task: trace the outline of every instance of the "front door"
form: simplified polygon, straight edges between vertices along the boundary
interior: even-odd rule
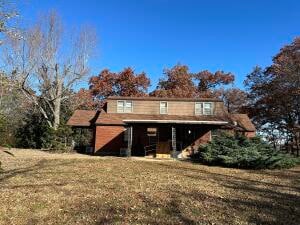
[[[172,139],[171,136],[171,127],[167,126],[162,126],[160,127],[159,128],[159,135],[157,147],[156,152],[156,157],[159,158],[170,158],[171,150]]]

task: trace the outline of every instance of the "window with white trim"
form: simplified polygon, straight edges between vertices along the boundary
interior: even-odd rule
[[[199,102],[195,102],[195,115],[202,115],[203,113],[203,103]]]
[[[213,113],[213,104],[211,103],[206,102],[202,104],[204,105],[203,109],[203,114],[206,115],[212,115]]]
[[[120,100],[118,100],[117,103],[117,112],[120,113],[131,113],[133,108],[133,106],[132,101]]]
[[[167,114],[168,112],[168,102],[166,101],[161,101],[160,104],[160,114]]]
[[[132,111],[132,101],[125,101],[125,110],[124,108],[125,113],[131,113]]]

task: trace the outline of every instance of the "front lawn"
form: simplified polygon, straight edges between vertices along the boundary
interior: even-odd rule
[[[264,170],[260,171],[242,170],[207,166],[170,160],[158,160],[129,158],[103,157],[93,157],[75,154],[52,154],[31,150],[12,150],[16,157],[1,153],[0,158],[4,172],[0,173],[0,224],[291,224],[300,224],[300,167],[287,170]]]

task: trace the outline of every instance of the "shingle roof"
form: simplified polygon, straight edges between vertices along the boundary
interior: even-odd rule
[[[101,111],[101,112],[95,123],[100,124],[123,125],[127,122],[141,122],[145,121],[145,123],[148,122],[168,122],[181,123],[179,122],[185,123],[189,121],[192,122],[197,122],[210,123],[208,122],[214,123],[218,122],[223,123],[229,122],[229,121],[222,117],[214,116],[190,116],[168,115],[163,115],[143,114],[121,113],[106,113],[105,111]]]
[[[160,101],[193,101],[191,102],[198,101],[216,102],[222,102],[222,100],[217,98],[178,98],[160,97],[153,97],[149,96],[137,97],[133,97],[115,96],[111,96],[106,99],[110,100],[108,99],[117,100],[143,100]]]
[[[237,122],[238,126],[239,126],[247,131],[256,131],[256,129],[254,125],[250,119],[247,114],[231,114],[231,119],[236,122]]]
[[[94,122],[96,118],[98,115],[97,111],[91,110],[76,110],[70,119],[68,120],[67,125],[74,126],[83,127],[87,127],[91,126]]]
[[[67,123],[67,125],[81,127],[88,127],[94,124],[105,125],[124,125],[128,122],[141,122],[145,121],[145,124],[147,121],[156,122],[162,122],[186,123],[187,121],[191,122],[208,123],[223,123],[232,121],[233,122],[237,122],[238,127],[246,131],[256,131],[255,127],[249,118],[247,114],[230,114],[230,118],[226,117],[216,116],[207,116],[203,115],[199,116],[190,116],[168,115],[158,115],[123,113],[106,113],[103,109],[101,112],[97,111],[87,110],[76,110],[72,116]],[[233,128],[231,124],[227,125]]]

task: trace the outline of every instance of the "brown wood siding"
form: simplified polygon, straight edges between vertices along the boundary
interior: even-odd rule
[[[120,149],[124,145],[123,138],[124,130],[124,126],[97,126],[96,128],[95,141],[95,154],[100,155],[119,155]]]
[[[229,112],[228,111],[226,107],[225,107],[223,102],[215,102],[214,107],[214,114],[216,115],[220,115],[220,116],[225,114]]]
[[[192,102],[184,101],[168,101],[168,115],[179,115],[194,116],[195,114],[195,102],[191,101]],[[138,100],[132,100],[133,104],[133,109],[132,113],[137,114],[160,114],[160,101]],[[224,108],[224,104],[221,102],[213,102],[214,107],[213,108],[213,113],[216,115],[222,115],[226,109]],[[107,109],[107,113],[117,113],[117,100],[114,100],[110,99],[109,101],[108,99]]]

